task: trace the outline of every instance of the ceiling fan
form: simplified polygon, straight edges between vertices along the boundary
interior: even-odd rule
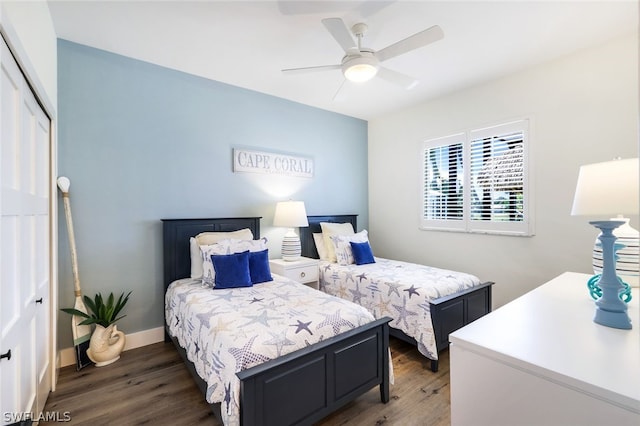
[[[418,81],[411,77],[393,70],[380,66],[380,63],[437,41],[444,37],[442,29],[437,25],[431,27],[390,45],[378,51],[362,46],[362,40],[368,28],[365,23],[357,23],[349,30],[341,18],[329,18],[321,20],[323,24],[345,52],[340,64],[315,66],[298,68],[283,69],[282,72],[286,74],[312,72],[337,69],[342,70],[345,78],[350,81],[359,82],[367,81],[377,76],[408,89],[414,88]],[[355,35],[357,41],[352,37],[351,32]]]

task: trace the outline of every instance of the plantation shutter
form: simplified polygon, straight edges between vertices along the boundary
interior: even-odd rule
[[[490,231],[504,233],[529,234],[528,200],[526,172],[526,153],[528,149],[527,131],[529,126],[526,120],[522,120],[497,126],[476,130],[470,132],[469,154],[471,190],[470,202],[470,231]]]
[[[423,146],[423,191],[422,226],[455,229],[464,229],[464,133],[447,137],[435,139],[425,142]]]
[[[421,228],[514,235],[533,235],[533,220],[530,207],[532,197],[529,188],[528,152],[529,148],[528,119],[508,123],[426,141],[422,144],[422,191]]]

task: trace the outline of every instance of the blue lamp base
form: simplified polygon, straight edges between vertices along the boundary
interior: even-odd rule
[[[596,302],[596,310],[594,322],[609,327],[621,329],[632,329],[631,321],[628,315],[626,303],[620,299],[619,294],[624,288],[620,283],[616,274],[615,265],[615,252],[614,245],[616,238],[613,234],[613,230],[622,225],[623,221],[610,220],[608,221],[591,221],[589,223],[602,231],[599,237],[602,246],[603,256],[603,264],[602,273],[598,285],[602,291],[602,296]]]
[[[602,295],[602,290],[598,284],[601,276],[602,275],[598,274],[593,276],[588,280],[587,285],[591,296],[593,300],[598,300]],[[618,275],[618,279],[622,289],[619,294],[620,299],[624,301],[625,303],[629,303],[632,299],[632,295],[631,286],[625,282],[621,280]]]
[[[623,329],[632,329],[631,321],[626,312],[622,312],[608,311],[598,307],[594,318],[594,322],[603,325],[614,328]]]

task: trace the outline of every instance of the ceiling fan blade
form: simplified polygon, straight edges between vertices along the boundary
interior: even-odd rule
[[[423,31],[417,33],[376,52],[375,56],[381,62],[427,45],[443,38],[444,34],[441,28],[437,24]]]
[[[295,74],[321,71],[337,69],[341,69],[340,63],[335,65],[330,65],[316,66],[296,68],[284,69],[281,71],[284,73],[291,74]]]
[[[419,81],[411,77],[393,70],[383,67],[379,67],[378,71],[376,75],[383,79],[395,84],[399,85],[403,87],[408,90],[413,89],[419,82]]]
[[[338,42],[346,53],[350,48],[357,47],[357,46],[349,30],[346,26],[341,18],[327,18],[322,20],[322,22],[327,29],[331,34],[336,41]]]

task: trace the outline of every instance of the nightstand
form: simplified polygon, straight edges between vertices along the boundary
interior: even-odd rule
[[[318,288],[318,260],[309,258],[302,257],[298,260],[294,261],[285,261],[281,259],[270,259],[270,268],[273,273],[281,275],[309,286],[317,290]]]

